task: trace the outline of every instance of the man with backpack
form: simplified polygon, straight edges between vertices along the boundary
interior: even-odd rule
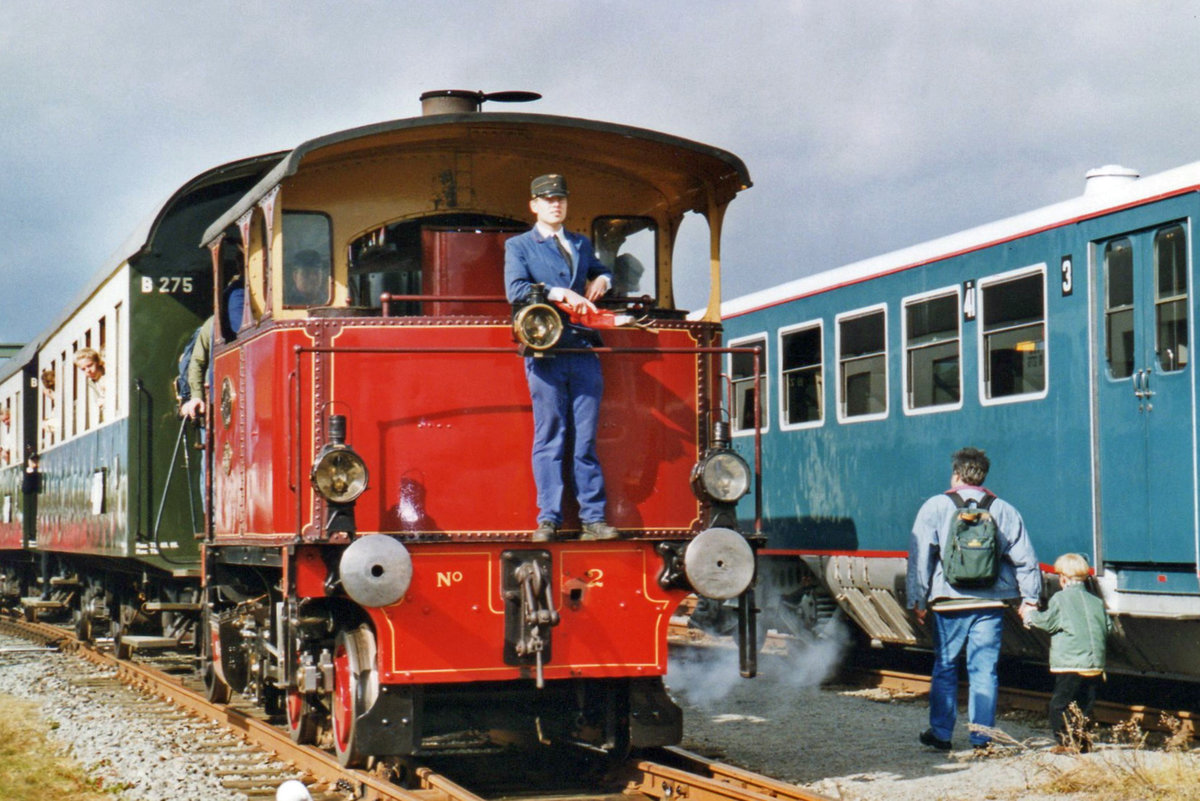
[[[928,499],[917,513],[910,541],[907,576],[907,597],[918,623],[924,625],[928,609],[933,611],[932,622],[935,656],[930,688],[930,727],[918,737],[923,745],[949,752],[957,713],[958,658],[965,646],[969,686],[968,714],[971,725],[990,728],[994,725],[998,682],[997,669],[1006,604],[1019,598],[1023,607],[1036,608],[1042,581],[1038,559],[1019,512],[1010,504],[992,494],[983,485],[991,465],[983,450],[967,447],[952,454],[951,490]],[[969,739],[974,749],[987,749],[991,738],[985,731],[971,730]]]

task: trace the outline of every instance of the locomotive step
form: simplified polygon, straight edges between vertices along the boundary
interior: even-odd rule
[[[66,604],[60,601],[52,600],[44,600],[36,596],[31,597],[25,597],[21,598],[21,603],[23,607],[31,609],[44,609],[46,610],[66,608]]]
[[[145,610],[151,612],[190,612],[197,613],[201,611],[202,605],[198,603],[151,602],[147,602],[144,606]]]
[[[180,642],[176,639],[172,638],[144,635],[125,635],[121,637],[122,646],[126,646],[135,651],[140,650],[163,650],[177,647]]]

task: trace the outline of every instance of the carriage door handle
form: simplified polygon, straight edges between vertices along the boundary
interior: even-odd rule
[[[1141,399],[1145,397],[1144,391],[1142,388],[1144,371],[1139,369],[1136,372],[1133,377],[1133,388],[1135,397]]]

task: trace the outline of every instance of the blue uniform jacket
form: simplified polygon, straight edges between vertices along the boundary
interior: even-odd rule
[[[574,253],[575,270],[569,268],[552,239],[545,237],[535,227],[506,241],[505,268],[505,281],[508,300],[512,303],[522,303],[528,295],[532,284],[543,283],[547,288],[558,287],[568,288],[582,295],[587,282],[600,275],[608,275],[611,284],[612,274],[596,257],[591,242],[583,235],[564,230],[564,234]]]
[[[1020,598],[1031,603],[1036,603],[1041,591],[1041,573],[1036,554],[1020,514],[1013,506],[998,497],[991,506],[990,510],[1002,539],[1002,557],[998,578],[992,587],[964,590],[953,587],[944,579],[939,554],[945,549],[956,508],[953,501],[944,493],[927,500],[918,512],[910,539],[907,576],[907,597],[909,605],[921,609],[938,600],[982,599],[996,601]],[[962,486],[955,488],[964,499],[981,499],[984,494],[983,488]]]
[[[548,288],[559,287],[570,289],[582,295],[588,281],[602,275],[607,275],[611,287],[612,277],[610,270],[603,265],[596,256],[591,242],[583,235],[563,230],[574,254],[574,271],[567,265],[554,241],[541,235],[536,226],[527,232],[511,238],[505,242],[505,282],[507,299],[513,304],[526,301],[533,284],[542,283]],[[565,331],[561,346],[574,347],[598,343],[598,337],[590,330],[571,325],[564,316]]]

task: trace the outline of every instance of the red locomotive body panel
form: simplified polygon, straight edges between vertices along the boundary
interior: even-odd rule
[[[305,328],[274,326],[216,359],[215,380],[218,407],[226,378],[234,394],[228,428],[216,409],[214,457],[215,533],[221,541],[295,535],[298,491],[304,533],[311,533],[314,494],[306,473],[320,444],[312,421],[322,408],[348,416],[348,442],[363,456],[370,472],[370,487],[356,503],[357,531],[414,535],[522,535],[534,527],[537,511],[530,459],[532,415],[522,359],[515,354],[508,325],[415,325],[399,322],[326,320],[309,322]],[[597,448],[606,476],[610,523],[624,530],[681,536],[697,529],[701,517],[697,500],[689,492],[654,492],[658,486],[685,487],[698,456],[698,356],[674,353],[615,353],[600,355],[606,385]],[[604,331],[605,344],[613,348],[694,347],[696,342],[686,330]],[[334,352],[293,352],[314,345]]]
[[[296,534],[297,490],[303,505],[303,520],[311,521],[312,493],[304,467],[298,475],[294,457],[289,459],[290,449],[298,446],[303,448],[302,466],[310,464],[313,451],[312,399],[310,393],[297,408],[294,389],[297,379],[293,374],[295,347],[311,347],[315,339],[300,326],[271,326],[262,333],[239,341],[238,346],[216,357],[214,364],[214,419],[213,457],[214,529],[217,539],[237,538],[252,541]],[[224,425],[221,393],[227,380],[230,388],[229,425]]]
[[[371,471],[371,488],[358,501],[356,512],[359,531],[419,534],[487,532],[524,534],[534,526],[537,512],[530,459],[532,415],[522,359],[513,353],[509,327],[421,326],[348,326],[332,339],[338,348],[395,348],[395,354],[337,352],[331,356],[331,405],[349,418],[348,442],[362,455]],[[597,448],[606,478],[610,523],[624,529],[686,533],[699,523],[698,502],[688,493],[654,493],[657,486],[685,487],[697,456],[697,367],[693,354],[602,354],[605,388]],[[606,331],[606,343],[616,347],[647,345],[669,338],[688,348],[694,344],[686,332],[659,333]],[[421,349],[488,348],[493,352],[421,353]]]
[[[380,680],[386,683],[442,683],[529,678],[532,667],[504,663],[506,623],[501,571],[508,545],[479,543],[471,546],[412,545],[413,581],[403,600],[390,606],[368,610],[379,636]],[[670,615],[687,593],[664,590],[654,581],[662,563],[650,541],[613,543],[566,543],[555,547],[552,599],[561,618],[554,630],[544,670],[546,679],[657,676],[665,673],[667,664],[666,638]],[[303,597],[324,597],[325,568],[318,547],[305,547],[297,555],[297,594]]]

